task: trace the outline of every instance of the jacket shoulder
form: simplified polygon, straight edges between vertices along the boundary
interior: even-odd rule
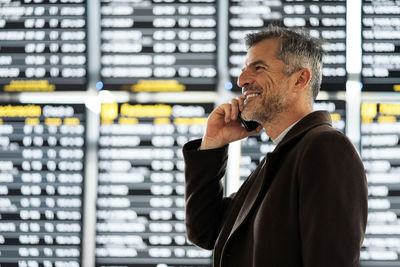
[[[349,138],[344,134],[331,126],[327,125],[321,125],[312,129],[306,133],[302,141],[304,143],[308,145],[320,145],[324,144],[325,146],[341,144],[345,145],[349,145],[353,147],[353,145]]]

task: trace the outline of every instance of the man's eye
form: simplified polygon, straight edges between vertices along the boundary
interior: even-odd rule
[[[256,66],[255,68],[256,70],[263,69],[265,68],[261,66]]]

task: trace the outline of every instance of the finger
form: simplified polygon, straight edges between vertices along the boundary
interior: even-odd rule
[[[244,107],[244,103],[245,97],[242,95],[238,95],[237,98],[240,112],[241,111],[242,111]]]
[[[235,98],[231,100],[231,118],[232,120],[236,120],[238,115],[239,109],[238,105],[238,100]]]
[[[261,126],[260,124],[253,132],[257,133],[261,131],[263,128],[262,124]]]
[[[224,119],[225,123],[229,123],[231,120],[231,106],[233,105],[229,104],[224,104],[221,106],[224,112]]]

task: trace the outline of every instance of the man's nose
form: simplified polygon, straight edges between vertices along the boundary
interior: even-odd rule
[[[253,79],[251,74],[249,74],[247,70],[242,70],[241,74],[239,76],[237,81],[237,85],[240,87],[244,87],[252,83]]]

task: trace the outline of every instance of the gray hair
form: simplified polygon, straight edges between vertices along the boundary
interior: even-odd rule
[[[311,71],[310,86],[313,98],[315,100],[320,90],[322,78],[322,57],[324,53],[322,49],[322,40],[319,40],[310,36],[310,34],[303,29],[289,29],[273,25],[270,25],[261,31],[255,33],[251,33],[246,36],[245,41],[248,48],[252,47],[259,42],[268,39],[276,39],[280,40],[280,47],[277,52],[276,57],[285,63],[285,74],[290,75],[303,68],[307,68]]]

